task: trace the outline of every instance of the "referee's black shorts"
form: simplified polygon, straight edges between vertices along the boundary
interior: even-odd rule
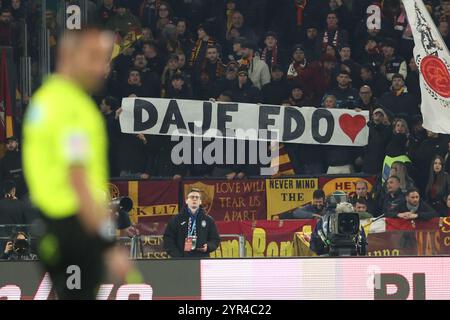
[[[39,258],[45,269],[50,275],[58,299],[69,300],[78,300],[95,299],[100,285],[104,279],[106,270],[104,262],[104,252],[111,244],[104,241],[98,236],[89,234],[85,231],[79,220],[78,215],[74,215],[70,217],[62,219],[52,219],[44,218],[45,226],[45,230],[39,238],[38,250]],[[79,269],[79,279],[74,276]]]

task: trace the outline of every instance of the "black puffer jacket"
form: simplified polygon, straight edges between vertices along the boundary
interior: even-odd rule
[[[207,244],[207,252],[202,252],[197,250],[188,252],[184,252],[184,245],[188,232],[189,218],[190,216],[187,207],[184,207],[181,212],[170,220],[168,224],[163,238],[164,248],[172,258],[205,258],[209,257],[209,253],[215,251],[218,247],[220,243],[220,237],[213,218],[205,213],[204,209],[200,207],[196,215],[196,224],[197,248],[201,247],[205,244]]]

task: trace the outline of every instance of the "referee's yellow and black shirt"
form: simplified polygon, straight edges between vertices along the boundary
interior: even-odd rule
[[[79,210],[79,202],[69,180],[69,167],[74,166],[83,166],[86,171],[87,182],[94,199],[100,203],[106,200],[108,172],[107,153],[107,144],[104,121],[102,116],[94,102],[83,90],[80,86],[58,75],[51,75],[31,99],[30,105],[25,115],[23,130],[23,161],[24,173],[29,189],[32,202],[49,218],[60,219],[72,216]]]

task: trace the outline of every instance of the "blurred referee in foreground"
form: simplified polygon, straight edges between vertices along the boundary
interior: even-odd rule
[[[107,141],[104,122],[96,105],[89,95],[100,88],[106,76],[112,51],[113,39],[111,35],[95,29],[88,29],[81,31],[72,31],[65,33],[59,43],[56,72],[47,79],[33,97],[25,116],[23,134],[24,138],[23,151],[24,172],[33,203],[41,212],[45,222],[45,230],[39,242],[38,254],[45,268],[50,274],[58,299],[95,299],[100,284],[106,272],[106,263],[114,268],[112,272],[117,276],[124,278],[130,266],[125,254],[114,246],[114,235],[108,222],[107,195],[108,168],[107,159]],[[78,267],[79,279],[73,276]]]

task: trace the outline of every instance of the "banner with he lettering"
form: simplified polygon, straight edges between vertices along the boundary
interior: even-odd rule
[[[420,83],[422,100],[421,105],[421,112],[423,116],[423,127],[433,132],[446,134],[450,134],[450,54],[448,49],[422,0],[404,0],[403,2],[409,23],[411,27],[415,45],[413,52],[416,63],[419,68],[420,76]]]
[[[304,205],[312,201],[312,195],[314,190],[318,189],[318,178],[286,178],[284,179],[266,179],[266,198],[268,199],[267,204],[267,220],[278,220],[281,213],[288,212]]]
[[[368,129],[367,124],[369,116],[367,111],[358,112],[344,109],[329,109],[310,107],[288,107],[240,103],[224,103],[205,101],[151,98],[123,98],[122,103],[122,111],[120,118],[121,132],[134,134],[139,133],[161,135],[180,135],[216,137],[221,136],[246,140],[273,140],[293,143],[356,146],[363,146],[367,144],[368,138]],[[263,131],[268,132],[265,137]]]
[[[375,183],[376,178],[375,176],[359,177],[341,177],[323,176],[319,178],[319,188],[324,191],[326,195],[331,195],[334,191],[339,190],[346,192],[350,196],[354,194],[356,190],[356,183],[361,180],[365,181],[367,183],[369,192],[371,191]]]
[[[241,234],[245,236],[246,243],[245,246],[246,257],[280,257],[293,256],[293,241],[295,233],[301,231],[309,234],[314,228],[316,220],[302,219],[303,220],[279,221],[259,221],[253,222],[249,221],[235,222],[216,222],[220,234]],[[218,258],[225,258],[238,257],[238,240],[226,240],[221,242],[220,248],[211,254],[211,257]]]
[[[151,180],[147,181],[110,181],[110,193],[112,198],[123,196],[128,196],[133,200],[134,206],[130,213],[130,217],[133,222],[138,224],[137,226],[142,234],[151,235],[163,235],[167,223],[172,216],[178,213],[179,209],[179,182],[172,180]]]
[[[202,204],[207,214],[211,216],[217,221],[243,221],[266,220],[266,204],[265,179],[253,179],[249,180],[189,180],[181,182],[185,198],[188,192],[192,188],[196,188],[202,190]]]

